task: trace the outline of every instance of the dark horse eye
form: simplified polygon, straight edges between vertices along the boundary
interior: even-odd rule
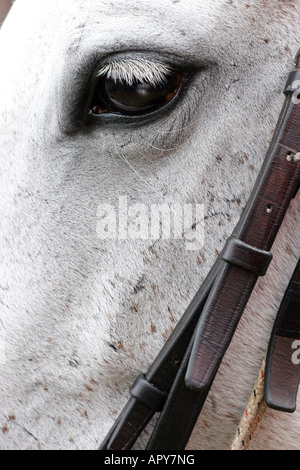
[[[181,83],[181,74],[174,72],[167,75],[163,83],[154,85],[149,83],[134,82],[133,84],[129,84],[121,80],[109,78],[105,76],[99,79],[94,95],[91,108],[93,114],[100,114],[112,112],[127,115],[141,115],[146,114],[160,108],[172,100],[176,95]]]

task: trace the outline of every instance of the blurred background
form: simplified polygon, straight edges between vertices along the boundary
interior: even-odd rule
[[[0,27],[4,20],[11,6],[12,2],[12,0],[0,0]]]

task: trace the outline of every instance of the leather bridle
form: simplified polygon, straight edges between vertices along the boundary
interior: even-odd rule
[[[148,450],[180,450],[185,448],[208,394],[223,357],[229,345],[259,276],[265,276],[272,258],[270,252],[291,200],[297,193],[300,183],[300,106],[295,98],[300,88],[300,49],[295,57],[296,69],[289,75],[284,91],[286,98],[273,138],[248,203],[233,233],[227,241],[221,254],[165,345],[146,374],[138,377],[130,390],[131,398],[102,444],[99,450],[130,450],[154,414],[160,413],[147,446]],[[265,394],[268,406],[284,411],[291,412],[295,410],[300,377],[300,366],[292,362],[292,343],[300,337],[300,264],[299,262],[278,313],[270,341],[266,369]]]

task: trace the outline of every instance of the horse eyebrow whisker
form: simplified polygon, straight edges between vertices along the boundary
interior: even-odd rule
[[[114,59],[107,63],[100,66],[94,75],[95,78],[106,77],[115,81],[121,81],[126,83],[130,86],[137,82],[140,83],[148,83],[155,86],[166,82],[166,78],[172,70],[170,66],[164,63],[141,58],[135,59],[130,58],[126,59]]]

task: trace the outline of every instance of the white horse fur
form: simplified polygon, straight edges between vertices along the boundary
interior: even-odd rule
[[[276,124],[283,101],[282,89],[293,64],[293,54],[299,44],[300,0],[17,0],[0,31],[0,352],[0,448],[5,449],[97,449],[129,397],[128,389],[138,374],[147,370],[196,292],[238,220],[255,181]],[[228,449],[236,430],[266,350],[275,315],[299,255],[300,195],[292,203],[273,250],[274,258],[268,275],[259,281],[220,369],[187,449]],[[161,64],[195,68],[195,72],[179,100],[153,118],[130,124],[99,117],[90,126],[80,125],[80,106],[84,105],[91,77],[101,62],[115,53],[130,66],[148,60],[159,70]],[[203,203],[205,207],[205,244],[202,250],[188,252],[182,240],[102,241],[97,236],[97,207],[103,203],[117,203],[119,195],[126,195],[131,203]],[[293,416],[268,410],[252,449],[300,449],[300,406]]]

